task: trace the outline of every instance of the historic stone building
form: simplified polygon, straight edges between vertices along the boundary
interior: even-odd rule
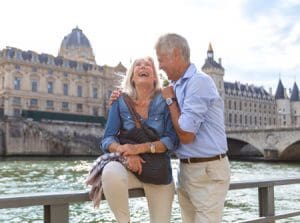
[[[202,70],[213,78],[220,93],[224,100],[225,112],[225,123],[227,128],[261,128],[275,126],[300,126],[300,107],[299,92],[297,84],[295,83],[289,98],[286,90],[283,86],[281,80],[279,81],[275,96],[268,92],[262,87],[258,87],[253,85],[243,84],[237,81],[233,83],[224,81],[224,75],[225,71],[222,66],[221,59],[217,62],[214,59],[214,52],[210,43],[207,52],[207,57],[203,66]]]
[[[0,51],[0,108],[2,116],[35,116],[40,118],[55,117],[59,119],[71,120],[96,121],[96,117],[104,117],[107,109],[107,102],[112,90],[120,80],[120,75],[125,74],[126,68],[120,63],[115,67],[104,65],[97,65],[91,44],[80,28],[74,28],[70,34],[64,37],[59,51],[58,56],[51,55],[43,53],[39,54],[32,51],[25,51],[11,47],[8,47]]]
[[[25,51],[11,47],[6,48],[0,51],[0,116],[13,116],[34,117],[38,119],[59,119],[73,121],[101,122],[99,118],[104,117],[107,110],[107,102],[112,90],[118,85],[122,75],[126,73],[126,68],[120,63],[115,67],[97,65],[91,44],[88,39],[79,28],[74,28],[70,34],[64,37],[58,55],[40,54],[30,51]],[[214,52],[210,43],[202,70],[213,78],[224,101],[225,109],[225,123],[228,128],[263,128],[269,126],[300,126],[300,107],[299,90],[296,82],[288,95],[280,79],[275,96],[268,92],[262,87],[234,82],[223,81],[225,72],[220,59],[216,62],[214,58]]]

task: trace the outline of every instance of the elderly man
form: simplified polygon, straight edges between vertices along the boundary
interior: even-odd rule
[[[215,84],[211,77],[197,70],[194,64],[190,63],[190,51],[189,46],[185,38],[177,34],[167,34],[160,37],[155,46],[157,56],[160,68],[167,74],[168,78],[171,82],[171,86],[163,89],[163,95],[169,107],[173,124],[181,143],[175,152],[180,160],[180,166],[178,174],[178,182],[177,189],[179,202],[181,207],[183,223],[214,223],[221,222],[225,198],[229,188],[230,176],[230,167],[227,155],[227,142],[225,133],[224,118],[224,106]]]

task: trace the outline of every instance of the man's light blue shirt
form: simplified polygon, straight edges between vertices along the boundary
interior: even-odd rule
[[[225,132],[224,117],[224,106],[223,101],[219,94],[215,84],[212,78],[206,74],[198,71],[197,70],[194,64],[191,64],[181,78],[175,82],[172,83],[179,105],[181,112],[181,114],[178,121],[181,129],[195,134],[195,140],[189,144],[184,144],[180,143],[179,147],[175,152],[178,158],[205,157],[210,157],[224,153],[227,151],[227,141]]]

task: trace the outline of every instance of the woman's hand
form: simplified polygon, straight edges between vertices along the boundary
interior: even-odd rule
[[[125,156],[134,155],[138,155],[139,153],[137,146],[136,146],[132,144],[123,144],[125,145],[120,145],[117,147],[117,151],[115,152],[119,152],[121,155]]]
[[[136,155],[131,155],[126,157],[127,161],[127,168],[133,172],[138,172],[136,173],[141,174],[142,172],[142,163],[146,163],[145,162],[140,156]]]

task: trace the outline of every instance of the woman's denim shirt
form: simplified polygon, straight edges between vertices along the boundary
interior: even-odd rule
[[[156,130],[160,137],[160,140],[170,152],[175,150],[177,148],[179,141],[172,124],[170,113],[164,99],[159,92],[153,99],[150,103],[149,108],[148,115],[148,119],[142,119],[142,123],[145,123]],[[120,96],[117,101],[113,103],[109,111],[108,117],[104,134],[101,144],[101,148],[105,153],[109,152],[108,147],[114,142],[119,142],[117,137],[119,130],[123,130],[127,131],[135,127],[135,123],[133,118],[122,96]]]

